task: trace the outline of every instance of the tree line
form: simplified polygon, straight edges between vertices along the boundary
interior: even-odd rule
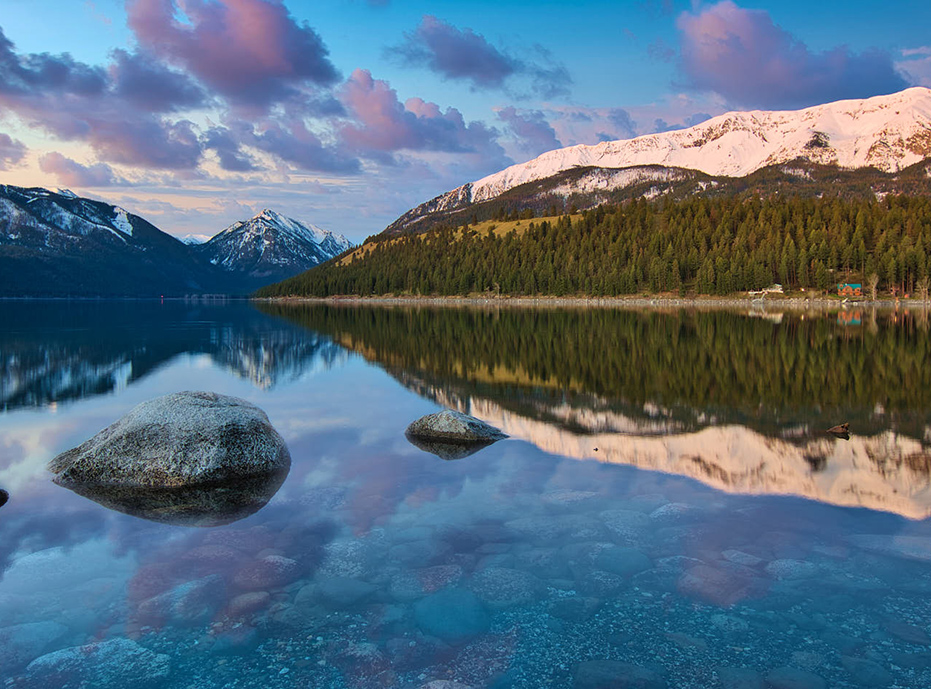
[[[548,395],[553,405],[592,406],[644,418],[657,411],[687,427],[703,427],[711,423],[736,423],[778,435],[789,425],[821,430],[848,420],[860,435],[876,433],[891,428],[921,440],[925,435],[931,400],[931,345],[928,312],[921,308],[914,314],[878,313],[869,308],[853,326],[839,322],[837,313],[783,315],[777,322],[721,310],[668,312],[615,309],[502,309],[308,305],[273,303],[258,305],[262,311],[300,325],[356,351],[400,377],[410,374],[443,389],[494,399],[509,409],[519,406],[532,417]]]
[[[601,206],[578,215],[545,219],[525,218],[517,228],[500,233],[493,223],[434,229],[426,233],[368,241],[365,253],[340,261],[331,261],[295,277],[259,290],[259,296],[410,295],[460,295],[491,293],[512,295],[613,296],[642,293],[725,295],[780,283],[787,289],[833,290],[841,282],[860,282],[867,293],[872,278],[880,292],[927,295],[931,255],[931,198],[889,195],[882,199],[854,200],[835,198],[694,198],[651,202],[643,199],[617,205]]]

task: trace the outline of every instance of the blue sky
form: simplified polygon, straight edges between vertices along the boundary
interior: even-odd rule
[[[791,109],[842,98],[866,97],[931,82],[931,2],[890,2],[881,9],[868,2],[682,2],[675,0],[536,2],[509,0],[458,1],[336,0],[318,3],[301,0],[3,0],[0,26],[0,183],[66,188],[123,205],[173,234],[211,234],[266,207],[344,234],[357,241],[380,230],[406,209],[439,193],[555,147],[644,134],[689,125],[731,109]]]

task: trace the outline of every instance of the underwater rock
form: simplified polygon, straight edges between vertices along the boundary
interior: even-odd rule
[[[147,689],[162,686],[170,671],[170,659],[168,655],[155,653],[128,639],[117,638],[106,641],[64,649],[41,656],[28,665],[26,679],[36,686],[48,687],[69,685],[76,686],[84,682],[87,686],[120,686]]]
[[[476,418],[451,410],[443,411],[425,416],[411,423],[405,432],[409,440],[443,445],[454,444],[476,445],[485,446],[507,437],[498,429]]]
[[[574,689],[626,689],[661,689],[667,686],[665,679],[659,674],[651,669],[624,662],[612,660],[590,660],[579,663],[575,668]]]
[[[595,565],[601,569],[628,578],[652,567],[652,562],[645,554],[633,548],[618,546],[601,550],[595,559]]]
[[[426,634],[439,638],[448,643],[460,643],[488,631],[490,624],[490,617],[479,600],[473,593],[463,589],[447,589],[421,599],[414,606],[415,619],[421,630]]]
[[[203,623],[211,619],[219,609],[225,594],[225,583],[222,577],[214,574],[200,579],[184,582],[165,592],[140,603],[136,612],[137,622],[140,626],[146,626],[157,628],[167,624],[190,626]]]
[[[316,594],[322,603],[337,610],[349,607],[366,598],[376,591],[377,587],[370,583],[347,577],[319,577]]]
[[[790,667],[783,667],[775,669],[768,673],[765,679],[767,689],[823,689],[827,686],[825,682],[820,676],[804,670]]]
[[[1,488],[0,491],[0,508],[7,503],[9,499],[9,493]]]
[[[286,471],[290,466],[290,454],[284,441],[271,425],[264,411],[244,400],[209,392],[186,391],[162,396],[138,405],[125,416],[81,445],[59,455],[50,462],[49,468],[56,476],[55,481],[61,485],[90,484],[125,487],[172,488],[221,484]]]
[[[238,587],[244,590],[269,590],[286,586],[300,578],[301,573],[299,563],[292,559],[277,555],[271,555],[247,563],[237,571],[232,582]]]
[[[13,672],[22,668],[49,648],[49,646],[67,633],[67,628],[59,623],[50,621],[33,622],[0,628],[0,667],[9,672]]]
[[[498,609],[530,604],[534,602],[543,589],[542,582],[532,575],[520,570],[503,567],[489,567],[474,575],[471,582],[471,587],[489,608]]]

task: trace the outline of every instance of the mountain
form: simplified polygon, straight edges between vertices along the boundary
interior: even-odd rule
[[[70,191],[51,192],[45,189],[0,185],[0,296],[156,296],[218,291],[228,286],[228,277],[195,256],[186,245],[142,218],[119,207],[102,202],[78,197]]]
[[[198,243],[199,235],[188,235],[182,241],[162,231],[146,220],[119,207],[104,202],[79,197],[72,192],[0,185],[0,297],[150,297],[213,293],[244,295],[265,284],[292,276],[333,257],[352,246],[346,238],[267,210],[248,221],[234,224],[205,243]]]
[[[197,253],[212,264],[243,281],[254,283],[255,287],[292,276],[328,260],[352,247],[352,243],[343,236],[284,216],[266,208],[251,219],[234,223],[205,243],[194,248]]]
[[[800,180],[820,190],[856,188],[865,178],[856,171],[868,170],[878,192],[897,191],[900,185],[914,181],[908,170],[917,168],[917,181],[927,188],[927,160],[931,155],[931,89],[916,87],[891,95],[835,102],[796,111],[771,111],[729,112],[687,129],[647,135],[631,139],[575,146],[554,150],[438,196],[403,215],[386,229],[386,235],[420,231],[441,222],[460,223],[478,211],[495,208],[493,202],[510,193],[507,208],[525,208],[547,203],[563,207],[577,200],[594,206],[607,200],[623,200],[607,193],[636,189],[636,196],[653,197],[664,194],[725,193],[745,190],[746,185],[734,181],[762,177],[775,192],[796,185]],[[479,212],[478,220],[488,216]]]

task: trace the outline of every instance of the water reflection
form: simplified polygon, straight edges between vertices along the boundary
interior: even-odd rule
[[[148,376],[180,355],[202,355],[263,390],[289,382],[320,369],[325,369],[344,362],[346,351],[333,343],[258,313],[247,304],[216,306],[134,301],[130,302],[0,302],[0,321],[5,325],[0,332],[0,410],[9,411],[17,408],[50,406],[119,390]]]
[[[385,368],[409,389],[442,405],[472,414],[551,453],[690,476],[723,491],[760,494],[793,494],[835,504],[893,511],[915,519],[931,515],[931,430],[926,421],[931,404],[931,351],[926,314],[869,314],[875,328],[851,332],[831,313],[778,314],[778,318],[757,319],[730,312],[642,312],[607,310],[494,310],[263,306],[265,310],[325,334]],[[844,420],[852,429],[849,443],[840,443],[825,431]]]
[[[343,366],[262,389],[212,355],[172,357],[122,388],[50,410],[23,407],[0,414],[0,484],[15,494],[0,514],[0,679],[13,687],[61,686],[65,683],[115,689],[143,677],[163,689],[312,686],[324,688],[429,687],[452,681],[462,686],[569,689],[604,680],[622,686],[931,686],[931,521],[780,496],[730,494],[718,489],[773,493],[779,480],[808,475],[823,501],[837,504],[842,473],[851,472],[858,492],[900,490],[912,506],[922,504],[927,396],[920,322],[865,313],[863,329],[837,325],[835,316],[785,315],[781,321],[716,314],[381,312],[377,310],[296,309],[293,324],[258,314],[255,328],[270,342],[275,329],[313,344],[333,338],[344,345]],[[292,471],[265,507],[235,522],[197,530],[125,515],[54,485],[40,467],[145,399],[189,387],[247,398],[265,410],[290,447]],[[436,410],[436,402],[468,409],[513,435],[460,461],[444,462],[409,445],[403,434],[410,421]],[[141,342],[163,337],[156,330],[189,327],[184,313],[136,334]],[[890,364],[845,384],[858,358]],[[849,420],[851,440],[836,440],[824,430]],[[201,311],[199,319],[228,324],[240,316]],[[700,465],[701,482],[681,477]],[[232,325],[231,340],[251,329]]]
[[[105,507],[139,518],[172,525],[197,527],[213,527],[232,523],[250,516],[266,505],[281,487],[287,475],[286,471],[240,480],[234,483],[171,489],[140,486],[121,486],[55,481],[60,485]]]

